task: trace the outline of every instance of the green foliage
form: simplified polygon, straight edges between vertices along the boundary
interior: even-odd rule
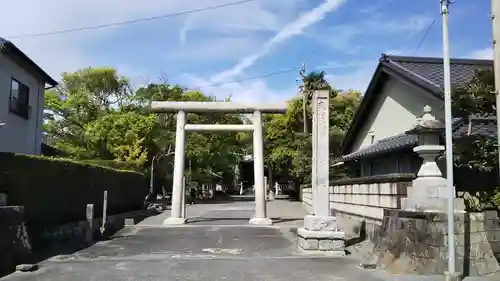
[[[125,122],[122,118],[118,117],[113,113],[120,112],[119,108],[131,103],[134,97],[127,79],[117,74],[116,70],[109,68],[86,68],[73,73],[63,73],[61,86],[55,90],[49,91],[45,94],[45,120],[44,129],[54,140],[55,147],[79,159],[103,159],[110,160],[124,158],[139,158],[136,160],[144,160],[144,151],[136,151],[137,143],[126,139],[119,145],[126,145],[131,147],[117,147],[116,141],[124,132],[128,136],[138,131],[144,132],[147,136],[149,134],[143,130],[134,127],[143,120]],[[101,134],[104,128],[109,128],[115,122],[119,123],[123,131]],[[139,140],[144,135],[138,135]]]
[[[111,68],[86,68],[73,73],[63,73],[61,87],[46,93],[46,119],[45,130],[54,140],[55,147],[81,161],[112,167],[123,167],[137,171],[146,171],[155,156],[155,174],[164,177],[163,184],[168,188],[171,183],[171,175],[173,171],[175,139],[175,113],[162,114],[161,118],[147,111],[147,105],[152,101],[215,101],[214,97],[210,97],[199,91],[189,91],[181,86],[165,83],[152,83],[133,91],[127,79]],[[302,182],[310,181],[311,157],[311,138],[309,134],[300,133],[304,122],[311,122],[310,100],[298,98],[290,101],[286,115],[265,115],[265,162],[274,172],[284,176],[289,175]],[[186,176],[193,181],[208,183],[230,178],[233,166],[246,154],[252,154],[252,137],[247,133],[222,132],[212,133],[203,133],[193,132],[188,135],[186,147],[187,169]],[[331,94],[330,119],[331,159],[336,157],[337,149],[349,125],[360,100],[360,93],[353,91],[342,93],[333,89],[326,81],[324,72],[304,75],[304,91],[311,94],[315,89],[329,89]],[[236,114],[188,114],[188,122],[194,124],[242,124],[246,117]],[[305,111],[307,120],[302,117]]]
[[[103,116],[91,123],[87,125],[84,136],[87,142],[87,149],[94,151],[101,151],[107,154],[100,154],[106,158],[110,158],[119,161],[129,161],[143,163],[147,162],[148,158],[147,144],[152,142],[153,133],[158,125],[157,121],[154,115],[144,115],[134,112],[114,112]]]
[[[216,101],[213,97],[206,96],[201,91],[189,91],[178,85],[171,85],[167,83],[152,83],[133,91],[127,79],[111,68],[86,68],[73,73],[63,73],[61,87],[46,93],[45,131],[53,138],[55,147],[65,152],[73,158],[106,165],[113,167],[122,165],[117,163],[133,163],[133,170],[145,171],[156,155],[156,175],[171,175],[173,168],[173,156],[175,141],[175,114],[165,114],[160,118],[146,110],[150,101]],[[233,166],[247,149],[248,134],[224,132],[222,133],[190,133],[186,147],[186,154],[191,165],[196,167],[189,175],[192,180],[211,182],[217,180]],[[216,114],[204,115],[188,114],[188,122],[195,124],[241,124],[243,119],[240,115]]]
[[[302,133],[303,98],[296,98],[289,102],[286,114],[282,115],[272,115],[267,117],[265,121],[266,142],[265,151],[265,158],[267,165],[271,165],[277,173],[284,173],[291,170],[291,174],[301,183],[307,183],[311,181],[312,152],[311,135]],[[342,93],[332,89],[330,92],[330,157],[332,161],[338,157],[338,150],[345,133],[348,129],[355,112],[360,102],[360,93],[352,90]],[[309,102],[306,103],[308,115],[308,119],[312,119],[312,115]],[[336,174],[338,169],[332,168],[331,173]]]
[[[135,161],[126,161],[108,160],[93,159],[89,160],[83,160],[73,161],[80,164],[90,164],[88,165],[103,167],[112,169],[120,171],[132,171],[140,173],[145,173],[145,169],[142,164],[142,163]],[[66,159],[63,160],[67,161],[71,161],[72,160]]]
[[[495,189],[497,190],[485,191],[471,192],[467,192],[462,196],[464,200],[466,208],[466,211],[471,212],[482,212],[486,210],[498,209],[500,206],[500,189]]]
[[[472,79],[467,83],[458,87],[453,91],[452,104],[452,110],[454,117],[468,118],[472,116],[477,117],[485,117],[494,116],[496,112],[496,106],[495,95],[491,93],[494,91],[494,79],[493,72],[489,70],[477,71]],[[467,169],[484,173],[495,173],[498,168],[498,150],[496,137],[470,135],[472,136],[464,136],[458,141],[454,143],[454,165],[458,168],[463,169]],[[467,208],[472,211],[481,211],[493,206],[500,207],[500,189],[488,186],[484,187],[480,187],[466,187],[482,190],[476,192],[466,193],[464,197]]]
[[[482,117],[496,114],[495,95],[491,94],[494,89],[494,80],[493,73],[488,70],[486,71],[478,71],[470,82],[458,87],[453,91],[452,104],[452,109],[454,117],[462,117],[467,118],[470,116]],[[498,155],[496,138],[492,138],[487,136],[465,136],[459,142],[454,144],[454,162],[457,167],[465,167],[487,172],[497,169]]]
[[[0,173],[0,193],[7,193],[9,204],[25,206],[28,227],[37,228],[44,228],[67,222],[85,219],[85,208],[87,204],[94,204],[96,214],[102,213],[102,206],[104,189],[108,191],[108,214],[140,209],[147,191],[147,182],[142,174],[130,171],[122,171],[65,159],[20,155],[5,153],[0,153],[0,166],[3,167]],[[29,176],[25,175],[29,170]]]
[[[469,117],[469,115],[482,116],[493,116],[496,112],[496,98],[494,94],[492,94],[494,90],[494,79],[493,72],[489,70],[485,70],[481,71],[476,71],[475,75],[469,82],[454,89],[452,99],[453,117]]]
[[[310,97],[314,91],[319,90],[332,90],[332,88],[330,84],[326,81],[325,77],[325,73],[326,72],[323,71],[319,72],[311,72],[307,75],[302,78],[303,82],[303,86],[305,91]]]

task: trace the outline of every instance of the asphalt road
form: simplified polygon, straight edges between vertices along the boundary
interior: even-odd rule
[[[253,214],[253,203],[244,202],[230,204],[196,205],[190,206],[187,213],[190,218],[190,224],[179,227],[163,227],[162,222],[168,216],[168,212],[146,219],[137,226],[125,228],[108,241],[102,241],[86,249],[72,254],[56,256],[41,263],[38,270],[30,273],[18,272],[0,279],[0,281],[30,281],[34,280],[47,281],[111,281],[134,280],[155,281],[191,280],[210,281],[228,280],[243,281],[339,281],[343,280],[356,281],[425,281],[444,280],[443,276],[392,276],[380,270],[359,269],[357,260],[345,257],[306,256],[297,252],[294,228],[302,223],[296,220],[303,216],[298,205],[293,202],[276,202],[268,205],[269,216],[273,218],[275,227],[257,227],[248,225],[248,220]]]
[[[48,281],[119,280],[165,280],[201,280],[205,281],[226,280],[261,280],[272,281],[276,280],[303,281],[312,280],[319,281],[328,280],[373,281],[382,280],[374,277],[368,271],[357,268],[355,261],[348,258],[314,258],[303,256],[296,252],[293,233],[288,229],[236,226],[230,227],[201,226],[197,227],[151,228],[130,228],[122,231],[118,237],[108,241],[102,241],[91,247],[70,255],[54,257],[40,264],[40,269],[32,273],[15,273],[2,279],[11,281],[34,280]]]

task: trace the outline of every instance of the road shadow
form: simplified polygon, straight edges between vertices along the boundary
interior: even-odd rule
[[[80,231],[75,231],[71,232],[65,227],[74,223],[52,227],[52,228],[43,230],[27,229],[31,247],[31,251],[22,262],[24,264],[37,264],[56,256],[63,255],[70,255],[78,252],[90,247],[99,242],[112,239],[113,235],[125,226],[125,216],[123,220],[118,220],[107,224],[104,232],[102,235],[98,228],[93,233],[93,243],[86,243],[84,233]],[[143,211],[133,215],[134,224],[137,224],[149,217],[160,214],[159,212],[149,211]],[[0,271],[0,278],[9,275],[15,271],[15,267]],[[65,231],[70,232],[60,236],[54,234],[47,238],[39,234],[44,232],[43,231],[50,233],[65,233]]]
[[[220,200],[213,199],[209,199],[201,200],[203,199],[198,199],[194,202],[195,204],[193,205],[202,205],[219,204],[225,204],[236,203],[239,201],[235,201],[227,199],[218,199]]]
[[[187,222],[188,224],[192,224],[208,222],[227,221],[245,221],[247,222],[252,218],[248,217],[197,217],[195,218],[189,218]],[[302,220],[304,218],[290,218],[274,217],[270,219],[272,220],[274,224],[287,222],[296,221]]]

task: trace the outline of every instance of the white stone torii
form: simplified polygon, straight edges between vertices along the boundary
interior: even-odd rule
[[[253,131],[253,147],[255,190],[255,203],[256,205],[254,217],[249,220],[250,224],[269,225],[273,223],[266,215],[266,199],[264,177],[264,171],[262,113],[281,114],[286,112],[286,104],[243,104],[231,102],[169,102],[152,101],[151,106],[151,111],[157,113],[177,112],[175,154],[171,216],[164,221],[164,224],[184,224],[186,220],[182,213],[183,207],[183,177],[184,171],[186,131]],[[252,125],[202,124],[187,124],[187,113],[195,113],[253,113],[253,118]]]

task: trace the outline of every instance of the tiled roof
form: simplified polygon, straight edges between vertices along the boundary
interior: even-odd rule
[[[414,135],[401,134],[380,140],[373,144],[365,148],[342,157],[340,161],[350,161],[362,158],[368,157],[372,157],[378,155],[402,150],[408,148],[414,147],[417,143],[418,137]]]
[[[383,154],[397,152],[406,149],[415,147],[418,142],[418,137],[415,135],[409,135],[405,133],[390,137],[380,140],[373,144],[363,149],[341,157],[340,161],[350,161],[363,158],[372,157]],[[453,137],[455,141],[466,136],[484,136],[496,138],[497,131],[495,118],[488,117],[484,118],[478,117],[471,117],[470,119],[466,118],[455,118],[453,121]]]
[[[15,57],[21,61],[32,67],[35,72],[42,76],[46,83],[52,86],[56,86],[58,83],[24,53],[11,42],[1,37],[0,38],[0,52],[5,52],[7,55]]]
[[[435,87],[440,90],[444,87],[444,80],[443,59],[439,58],[415,57],[406,57],[383,55],[381,61],[394,65],[410,75],[420,83],[426,83]],[[451,81],[453,86],[456,86],[471,80],[477,70],[491,69],[493,65],[493,60],[459,59],[451,59],[450,64]]]
[[[345,154],[349,153],[361,127],[367,119],[369,113],[374,107],[375,102],[383,84],[390,77],[396,77],[396,79],[403,79],[412,84],[422,89],[422,93],[428,93],[442,100],[443,76],[443,58],[418,57],[396,56],[382,54],[379,63],[360,105],[348,130],[341,146],[341,153]],[[451,59],[450,63],[452,86],[456,86],[469,81],[473,76],[476,70],[491,69],[493,64],[493,60],[457,59]]]

